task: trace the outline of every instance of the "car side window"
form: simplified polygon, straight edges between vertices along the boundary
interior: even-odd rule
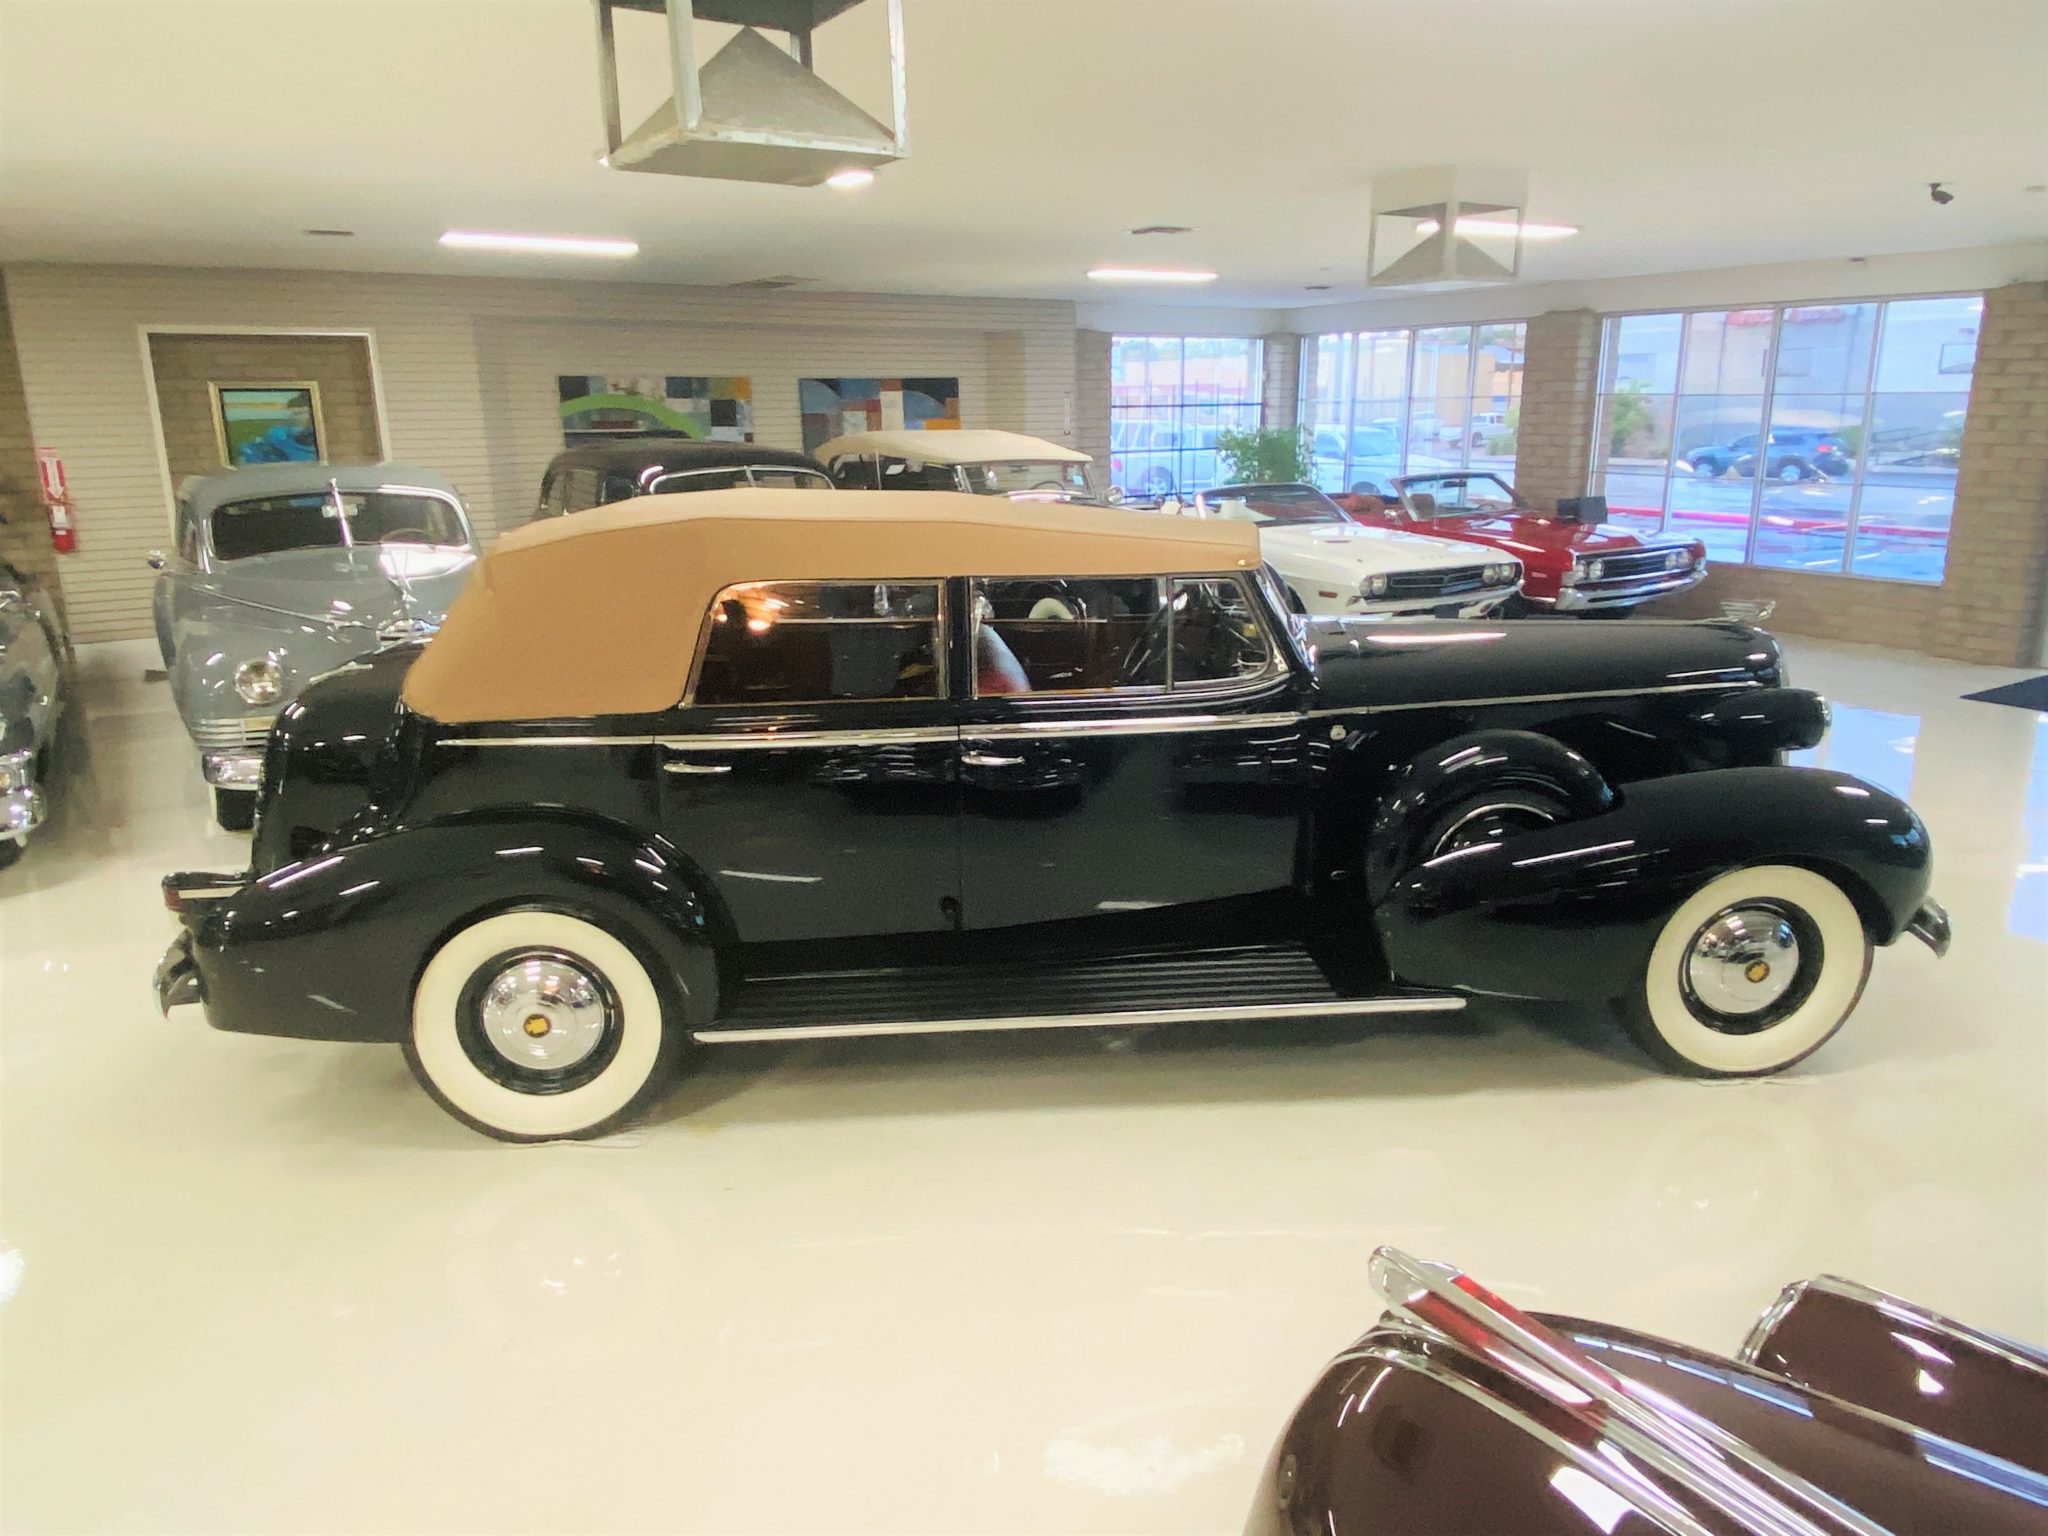
[[[596,469],[576,467],[562,471],[562,503],[564,512],[571,513],[583,511],[600,503],[600,473]]]
[[[873,461],[865,456],[854,456],[836,461],[829,474],[836,486],[843,489],[876,489],[876,476]]]
[[[1165,604],[1166,582],[1160,578],[1088,578],[977,579],[973,584],[975,692],[979,697],[1033,693],[1065,694],[1165,687],[1171,617]]]
[[[934,700],[943,696],[938,582],[756,582],[727,587],[711,603],[693,700],[698,705],[799,704],[844,700]]]
[[[1221,578],[1177,579],[1172,602],[1169,684],[1174,690],[1247,680],[1267,672],[1273,660],[1272,646],[1243,587],[1236,580]]]
[[[535,514],[537,518],[561,516],[568,510],[565,497],[567,470],[551,470],[545,477],[539,503]]]
[[[728,489],[747,484],[747,472],[743,467],[729,469],[673,472],[655,479],[647,489],[650,494]]]
[[[957,480],[952,466],[913,464],[901,458],[882,457],[877,460],[879,467],[879,488],[895,490],[934,490],[949,491],[957,489]]]

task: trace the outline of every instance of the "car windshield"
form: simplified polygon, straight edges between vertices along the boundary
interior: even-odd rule
[[[959,465],[967,489],[979,494],[1006,494],[1040,492],[1085,496],[1094,495],[1086,464],[1059,461],[1010,460]]]
[[[227,562],[291,550],[374,544],[413,544],[461,547],[467,543],[466,529],[456,508],[440,496],[404,491],[338,492],[334,490],[257,498],[223,505],[212,513],[211,531],[214,554]]]
[[[1327,523],[1348,521],[1341,509],[1320,491],[1305,485],[1221,487],[1202,493],[1201,501],[1211,516],[1252,521],[1262,525]]]
[[[1524,506],[1510,486],[1491,473],[1463,473],[1406,477],[1399,482],[1400,498],[1407,511],[1418,518],[1436,518],[1494,514]]]

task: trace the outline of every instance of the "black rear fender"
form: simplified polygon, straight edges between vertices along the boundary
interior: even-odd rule
[[[731,932],[728,918],[700,874],[665,843],[622,826],[572,814],[524,813],[451,819],[332,848],[262,876],[233,897],[209,903],[194,929],[194,948],[214,1020],[225,1028],[316,1038],[395,1041],[408,1028],[413,984],[426,961],[451,932],[492,913],[545,903],[585,918],[631,944],[693,1025],[708,1021],[716,1012],[716,946]]]
[[[1912,809],[1883,790],[1826,770],[1768,766],[1706,771],[1628,785],[1612,811],[1446,854],[1401,875],[1373,908],[1389,965],[1403,982],[1511,996],[1596,1001],[1622,996],[1639,981],[1661,926],[1683,901],[1708,880],[1743,866],[1790,863],[1833,878],[1858,908],[1873,942],[1886,944],[1898,937],[1927,893],[1931,843]]]
[[[1377,904],[1402,874],[1422,863],[1424,833],[1448,809],[1491,794],[1518,789],[1540,791],[1562,800],[1576,818],[1600,815],[1614,804],[1614,792],[1589,760],[1550,736],[1522,730],[1486,730],[1439,742],[1400,771],[1390,784],[1368,838],[1366,873],[1368,897]]]

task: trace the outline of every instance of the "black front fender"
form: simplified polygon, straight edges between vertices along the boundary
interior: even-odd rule
[[[715,945],[724,920],[693,871],[663,839],[647,839],[622,826],[564,813],[525,812],[450,819],[336,847],[263,875],[228,898],[206,902],[194,921],[191,948],[211,1022],[222,1029],[305,1038],[382,1041],[400,1040],[408,1027],[414,983],[428,958],[453,928],[493,912],[544,903],[586,918],[632,945],[692,1024],[706,1022],[716,1011]]]
[[[1740,867],[1768,863],[1804,866],[1835,879],[1857,907],[1875,943],[1889,943],[1903,932],[1928,890],[1931,852],[1927,830],[1909,806],[1882,790],[1843,774],[1808,768],[1754,767],[1708,771],[1630,784],[1608,813],[1445,854],[1400,877],[1373,908],[1389,965],[1404,983],[1533,998],[1595,1001],[1622,996],[1639,981],[1661,926],[1685,899],[1707,881]]]

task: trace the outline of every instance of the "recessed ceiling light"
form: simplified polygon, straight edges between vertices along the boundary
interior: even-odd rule
[[[852,166],[834,172],[826,178],[825,184],[838,190],[853,190],[868,187],[876,181],[876,174],[870,167]]]
[[[1518,228],[1514,220],[1466,216],[1458,218],[1455,231],[1461,237],[1488,236],[1513,238]],[[1524,222],[1518,226],[1523,240],[1553,240],[1569,238],[1581,232],[1578,226],[1555,223]],[[1416,234],[1427,237],[1438,232],[1440,225],[1437,220],[1422,220],[1416,224]]]
[[[1160,269],[1104,266],[1090,269],[1086,275],[1092,280],[1109,282],[1198,284],[1213,281],[1219,276],[1214,271],[1187,269]]]
[[[524,235],[456,230],[447,230],[438,238],[441,245],[454,248],[549,254],[563,254],[622,258],[637,255],[640,247],[633,240],[585,237]]]
[[[1166,224],[1155,224],[1133,228],[1129,233],[1135,236],[1178,235],[1191,233],[1191,227]]]
[[[305,236],[316,237],[349,238],[354,237],[355,232],[351,230],[332,228],[309,228],[302,232]]]

